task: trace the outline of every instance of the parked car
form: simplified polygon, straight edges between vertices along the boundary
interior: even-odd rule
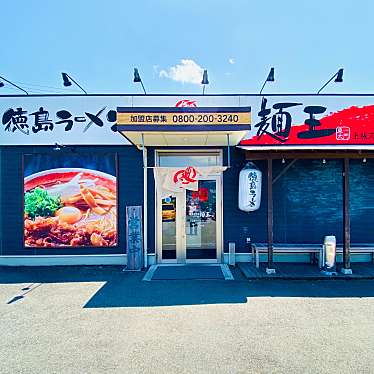
[[[176,218],[176,214],[175,205],[172,203],[163,203],[162,206],[162,221],[165,222],[174,222]]]

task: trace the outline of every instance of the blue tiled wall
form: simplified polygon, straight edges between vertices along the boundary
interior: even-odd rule
[[[342,242],[342,160],[327,160],[324,165],[321,160],[297,160],[290,169],[273,184],[274,212],[274,243],[322,243],[324,235],[336,235],[338,242]],[[103,249],[82,249],[36,250],[23,247],[23,214],[22,210],[23,178],[22,155],[26,153],[44,153],[53,152],[51,147],[28,147],[1,147],[1,214],[2,254],[38,254],[103,253]],[[246,163],[244,150],[231,148],[231,167],[223,174],[223,208],[224,250],[227,251],[229,242],[235,242],[237,252],[247,252],[246,240],[247,236],[255,243],[263,243],[267,241],[267,201],[266,197],[267,187],[267,161],[253,161],[263,173],[262,198],[260,209],[254,212],[246,213],[238,210],[238,186],[239,172]],[[142,153],[134,147],[128,146],[116,147],[87,146],[74,148],[77,153],[117,153],[118,159],[119,246],[115,249],[106,249],[104,253],[125,253],[125,205],[143,205],[143,180]],[[365,164],[360,160],[350,160],[350,181],[351,243],[374,243],[374,231],[371,226],[374,216],[374,160],[368,159]],[[148,168],[148,248],[151,253],[155,251],[155,210],[153,170]],[[283,165],[280,160],[275,160],[273,168],[274,179],[289,164],[289,159]],[[154,166],[154,149],[148,149],[148,166]],[[228,163],[226,147],[224,153],[224,165]]]
[[[365,164],[360,158],[355,160],[350,160],[350,208],[351,230],[351,239],[352,243],[374,243],[374,228],[373,224],[374,220],[374,160],[369,158]]]
[[[310,160],[297,160],[284,175],[279,178],[273,185],[274,211],[274,242],[282,243],[321,244],[325,235],[336,235],[338,243],[342,241],[342,207],[342,160],[326,160],[326,164],[319,160]],[[274,178],[285,168],[290,161],[283,164],[277,159],[274,163]]]
[[[326,164],[319,160],[303,159],[295,162],[273,185],[274,223],[274,243],[303,244],[321,244],[325,235],[336,235],[338,243],[342,243],[343,223],[342,173],[343,161],[336,159],[326,159]],[[263,173],[262,196],[260,210],[248,213],[240,212],[237,207],[238,174],[245,163],[244,156],[237,151],[233,154],[233,168],[224,173],[224,247],[226,252],[230,241],[236,242],[236,248],[238,252],[245,251],[245,239],[248,235],[254,243],[263,243],[267,241],[267,202],[266,198],[267,190],[267,161],[253,161]],[[374,230],[371,225],[374,220],[374,160],[369,159],[363,164],[362,159],[350,160],[350,204],[351,226],[351,244],[374,243]],[[279,160],[273,160],[273,178],[277,177],[290,162],[288,159],[284,164]]]
[[[224,242],[224,251],[227,252],[229,242],[235,242],[237,252],[248,252],[248,248],[246,248],[246,238],[248,237],[254,242],[265,242],[267,237],[266,222],[267,222],[266,193],[266,161],[260,161],[255,163],[259,169],[263,172],[262,195],[262,199],[260,209],[254,212],[247,213],[238,209],[238,190],[239,172],[246,163],[244,150],[233,148],[230,153],[231,157],[231,167],[223,173],[223,195],[224,193],[223,210]],[[227,164],[227,151],[225,148],[224,152],[225,164]]]

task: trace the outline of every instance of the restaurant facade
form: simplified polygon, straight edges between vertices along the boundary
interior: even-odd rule
[[[1,166],[0,215],[1,240],[0,265],[16,266],[113,264],[126,265],[131,258],[132,266],[145,267],[154,264],[217,263],[264,261],[268,269],[276,270],[277,262],[309,262],[315,260],[325,236],[334,235],[337,241],[337,260],[347,272],[352,261],[373,261],[374,235],[372,224],[374,216],[374,95],[198,95],[194,96],[148,95],[0,95],[0,162]]]

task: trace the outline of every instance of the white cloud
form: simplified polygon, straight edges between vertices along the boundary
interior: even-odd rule
[[[162,78],[169,78],[169,77],[168,73],[164,70],[162,70],[159,72],[159,76]]]
[[[168,78],[178,82],[195,84],[200,85],[202,80],[203,72],[203,68],[194,61],[190,59],[182,59],[180,64],[171,67],[167,70],[160,70],[159,75],[162,78]]]
[[[233,58],[229,58],[228,62],[231,64],[235,64],[235,59]]]

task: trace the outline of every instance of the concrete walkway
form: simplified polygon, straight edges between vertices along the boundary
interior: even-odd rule
[[[256,268],[255,264],[251,263],[238,263],[237,265],[247,279],[253,280],[260,279],[278,279],[301,280],[317,280],[340,279],[346,280],[347,279],[374,279],[374,263],[351,263],[352,274],[348,275],[342,274],[338,265],[337,270],[337,274],[332,276],[324,275],[315,264],[297,263],[285,263],[280,262],[274,263],[274,267],[276,270],[276,274],[266,274],[266,263],[260,263],[260,267]]]
[[[369,280],[345,281],[305,281],[271,280],[247,281],[237,268],[232,269],[236,280],[193,280],[142,282],[144,273],[123,272],[120,267],[54,267],[50,268],[0,268],[0,374],[59,374],[188,373],[257,373],[284,373],[289,374],[312,373],[373,373],[374,341],[374,282]]]

